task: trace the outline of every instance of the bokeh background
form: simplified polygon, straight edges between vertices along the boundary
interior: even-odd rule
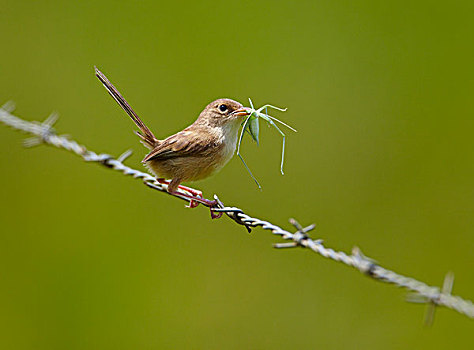
[[[298,134],[287,133],[286,175],[279,175],[281,137],[272,129],[262,128],[259,148],[246,136],[242,153],[264,188],[260,192],[236,157],[218,175],[195,185],[209,196],[216,192],[226,204],[242,207],[249,213],[289,228],[288,217],[294,217],[304,224],[317,223],[313,237],[323,238],[328,246],[348,252],[355,245],[384,266],[438,286],[447,270],[456,272],[454,293],[474,299],[474,146],[474,44],[474,4],[470,1],[442,3],[423,1],[321,1],[291,2],[265,1],[232,2],[228,1],[177,2],[145,1],[1,1],[0,100],[17,102],[16,114],[30,120],[42,120],[54,110],[60,113],[57,131],[68,134],[95,151],[118,155],[131,147],[136,153],[127,163],[139,168],[145,151],[132,132],[134,126],[93,75],[94,64],[104,71],[157,136],[164,137],[190,124],[209,101],[226,96],[245,103],[250,96],[256,105],[267,103],[288,107],[288,112],[275,114],[298,129]],[[257,228],[251,235],[226,218],[211,221],[206,208],[185,209],[183,202],[147,189],[140,182],[95,165],[87,164],[71,154],[50,147],[22,148],[22,134],[0,126],[0,177],[2,196],[0,204],[0,349],[335,349],[466,348],[472,345],[473,321],[451,310],[439,309],[433,327],[423,328],[424,306],[404,303],[405,292],[362,276],[354,270],[301,249],[274,250],[271,246],[278,238]]]

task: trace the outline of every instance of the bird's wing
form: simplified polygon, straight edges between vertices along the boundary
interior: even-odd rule
[[[155,159],[167,159],[179,157],[194,156],[207,156],[217,145],[208,135],[208,133],[204,130],[190,130],[186,129],[173,135],[162,141],[143,159],[143,163]]]

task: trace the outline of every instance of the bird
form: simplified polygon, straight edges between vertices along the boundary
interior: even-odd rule
[[[227,98],[220,98],[208,104],[193,123],[185,129],[162,140],[156,138],[152,131],[146,126],[115,87],[98,68],[94,66],[96,75],[108,92],[130,117],[139,129],[136,133],[139,137],[142,144],[150,150],[142,162],[156,178],[158,182],[167,186],[167,191],[171,194],[182,196],[189,200],[189,207],[194,208],[200,203],[205,204],[211,208],[211,216],[215,218],[221,215],[213,214],[212,209],[217,203],[203,198],[201,191],[180,184],[184,182],[191,182],[207,178],[221,170],[234,154],[237,146],[238,134],[243,118],[252,113],[251,109],[234,100]],[[192,194],[191,195],[178,191],[178,188]]]

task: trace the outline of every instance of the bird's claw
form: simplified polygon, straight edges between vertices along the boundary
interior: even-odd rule
[[[193,199],[190,200],[188,205],[186,205],[186,208],[196,208],[200,203],[197,201]]]
[[[183,196],[189,200],[189,202],[186,208],[196,208],[200,203],[210,208],[211,219],[216,219],[222,217],[223,213],[219,212],[215,212],[213,209],[217,207],[218,203],[216,200],[211,200],[204,198],[202,192],[191,188],[180,185],[178,188],[192,194],[188,194],[178,193]]]
[[[189,204],[187,207],[191,208],[195,208],[196,207],[201,203],[209,207],[210,211],[211,219],[217,219],[222,217],[223,213],[221,212],[215,212],[213,209],[217,207],[217,201],[215,200],[212,201],[201,197],[197,200],[190,200]]]
[[[217,219],[222,217],[223,213],[221,212],[215,212],[212,207],[210,209],[211,219]]]

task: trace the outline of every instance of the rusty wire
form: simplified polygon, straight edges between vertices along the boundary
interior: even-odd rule
[[[413,278],[401,275],[382,267],[377,263],[363,255],[359,248],[355,247],[350,255],[324,246],[321,239],[313,240],[308,234],[315,226],[302,227],[295,219],[290,219],[290,223],[296,228],[295,232],[288,231],[267,221],[252,217],[239,208],[225,206],[215,194],[214,198],[217,204],[210,210],[223,213],[238,224],[243,225],[250,232],[251,228],[260,227],[289,242],[275,243],[274,248],[292,248],[296,247],[307,248],[324,257],[355,268],[363,274],[376,280],[396,285],[414,293],[407,298],[408,302],[425,303],[429,305],[424,323],[431,324],[435,306],[443,306],[454,310],[469,317],[474,319],[474,305],[471,301],[451,294],[454,277],[452,273],[447,274],[442,288],[428,285]],[[73,152],[88,162],[94,162],[115,170],[143,181],[148,187],[168,194],[167,185],[159,182],[151,175],[124,165],[125,159],[132,153],[128,151],[116,158],[104,153],[97,154],[65,136],[57,135],[53,127],[58,115],[53,114],[42,123],[26,121],[11,114],[14,109],[14,103],[8,102],[0,108],[0,122],[14,128],[35,135],[31,138],[24,141],[26,146],[32,146],[44,143]],[[184,200],[189,201],[184,195],[192,194],[184,190],[179,190],[179,193],[171,195]]]

